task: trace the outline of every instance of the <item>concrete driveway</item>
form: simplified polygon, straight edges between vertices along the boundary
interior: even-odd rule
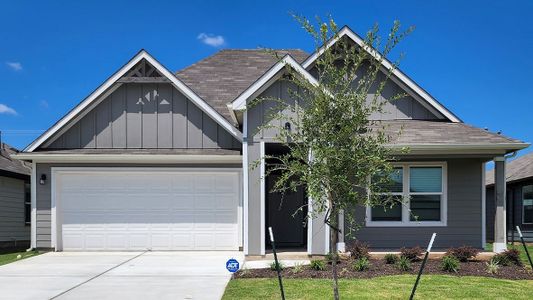
[[[220,299],[231,276],[225,268],[226,261],[230,258],[236,258],[242,265],[243,259],[242,252],[197,252],[104,252],[87,253],[65,252],[49,253],[5,265],[0,267],[0,299]]]

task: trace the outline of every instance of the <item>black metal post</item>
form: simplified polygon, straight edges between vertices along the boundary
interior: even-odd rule
[[[520,226],[516,226],[517,232],[518,230],[519,236],[520,238],[525,251],[529,261],[531,267],[533,270],[533,263],[527,248],[527,246],[524,239],[521,231],[519,227]]]
[[[418,274],[416,281],[409,299],[411,300],[413,299],[422,274],[429,256],[430,250],[431,252],[432,245],[436,236],[436,233],[433,233],[433,234],[428,245],[426,252],[419,271]]]
[[[280,289],[281,295],[281,299],[284,300],[285,300],[284,290],[283,286],[281,273],[280,266],[278,261],[277,256],[274,239],[273,230],[272,232],[272,227],[271,227],[268,228],[270,237],[275,263],[277,272]]]

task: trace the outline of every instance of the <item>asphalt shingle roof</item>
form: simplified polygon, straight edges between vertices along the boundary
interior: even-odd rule
[[[500,134],[493,133],[464,123],[458,123],[437,121],[415,120],[388,120],[386,121],[381,121],[383,125],[386,125],[386,131],[392,138],[392,144],[404,145],[437,144],[447,145],[452,144],[474,145],[481,144],[497,144],[524,143],[521,141],[506,137]],[[401,134],[397,134],[401,129]]]
[[[31,168],[27,163],[17,159],[11,157],[11,155],[17,153],[18,151],[17,149],[7,144],[4,143],[0,145],[0,170],[7,171],[13,173],[30,176],[31,172]]]
[[[508,162],[505,169],[506,173],[506,181],[507,183],[533,177],[533,153],[530,153],[519,157],[513,160]],[[494,184],[494,169],[493,169],[486,172],[486,185],[490,185]]]
[[[232,123],[230,112],[226,105],[235,99],[278,61],[278,59],[272,54],[263,49],[226,49],[218,52],[211,56],[197,62],[188,67],[176,72],[176,76],[181,80],[225,118]],[[289,53],[294,59],[300,63],[304,61],[309,55],[309,54],[299,49],[288,49],[286,50],[275,50],[277,54],[280,58]]]

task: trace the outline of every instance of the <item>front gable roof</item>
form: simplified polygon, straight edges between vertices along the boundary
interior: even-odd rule
[[[235,100],[239,95],[253,84],[279,60],[275,56],[264,49],[224,49],[181,70],[176,73],[176,77],[186,84],[230,122],[236,122],[232,118],[232,112],[228,108],[227,104]],[[289,54],[299,63],[305,60],[310,55],[299,49],[274,49],[277,56],[282,57]]]
[[[231,110],[245,110],[247,100],[258,96],[267,88],[278,79],[285,67],[290,67],[304,78],[314,85],[318,84],[317,80],[298,63],[291,55],[287,54],[256,81],[239,95],[231,104]]]
[[[208,104],[173,74],[156,60],[145,50],[141,50],[127,63],[110,77],[86,98],[81,102],[50,128],[23,150],[30,153],[48,141],[59,132],[68,129],[69,124],[72,125],[74,119],[84,115],[97,100],[103,98],[114,90],[111,86],[117,86],[116,83],[120,83],[122,77],[132,71],[132,69],[144,60],[155,68],[155,71],[164,77],[178,90],[222,127],[238,140],[242,142],[242,133],[212,107]]]
[[[393,64],[384,57],[382,65],[387,70],[393,69],[393,73],[391,79],[401,86],[405,86],[414,93],[410,96],[412,96],[432,111],[436,111],[452,122],[462,122],[459,118],[434,98],[426,91],[405,74],[397,68],[393,68]],[[374,49],[370,49],[365,45],[364,40],[347,26],[344,26],[338,33],[337,35],[316,51],[305,60],[301,65],[307,70],[311,69],[315,62],[325,50],[333,46],[341,38],[346,37],[350,39],[377,59],[381,59],[381,54]]]

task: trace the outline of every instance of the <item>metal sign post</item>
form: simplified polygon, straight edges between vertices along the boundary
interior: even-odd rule
[[[281,273],[280,266],[278,262],[277,255],[275,247],[274,237],[272,229],[272,227],[271,227],[268,228],[270,237],[275,263],[277,272],[280,289],[281,295],[281,299],[284,300],[285,300],[285,298],[283,286]]]
[[[523,235],[519,227],[520,226],[516,226],[517,232],[518,230],[519,236],[520,238],[526,254],[528,258],[531,267],[533,270],[533,263],[527,248],[527,246],[523,237]]]
[[[433,234],[428,245],[425,255],[418,274],[414,287],[413,287],[411,295],[409,299],[411,300],[413,299],[422,274],[425,266],[434,241],[436,236],[436,233],[433,233]]]

